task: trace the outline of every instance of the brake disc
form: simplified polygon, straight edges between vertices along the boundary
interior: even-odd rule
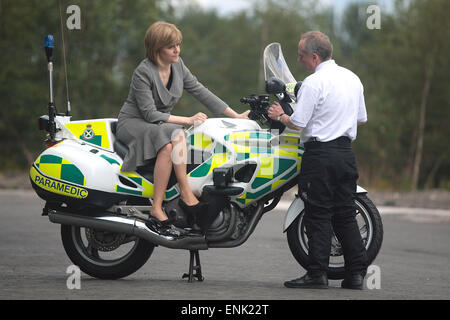
[[[85,228],[86,237],[92,247],[100,251],[107,252],[112,251],[116,249],[124,242],[126,235],[124,234],[115,233],[104,231],[87,228]]]

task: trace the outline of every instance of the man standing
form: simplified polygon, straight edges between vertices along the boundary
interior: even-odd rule
[[[301,130],[301,139],[305,147],[299,179],[299,193],[305,203],[305,223],[309,249],[309,262],[305,276],[284,283],[287,288],[328,288],[327,268],[329,263],[332,233],[334,231],[343,248],[346,275],[341,284],[342,288],[363,289],[363,280],[367,270],[367,258],[365,249],[355,217],[356,211],[354,200],[357,185],[358,173],[351,143],[356,137],[358,124],[366,123],[367,117],[361,80],[348,69],[338,66],[332,58],[333,47],[327,35],[317,31],[311,31],[302,35],[298,49],[298,60],[306,70],[313,73],[304,80],[297,96],[297,104],[294,112],[290,117],[284,113],[280,105],[276,101],[269,109],[268,114],[271,119],[280,121],[291,129]]]

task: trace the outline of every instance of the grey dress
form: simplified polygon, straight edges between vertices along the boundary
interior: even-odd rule
[[[183,128],[183,126],[166,122],[173,108],[180,98],[184,89],[191,94],[215,114],[222,114],[227,107],[226,103],[213,94],[198,81],[184,64],[180,57],[177,63],[172,64],[172,83],[169,91],[164,85],[161,79],[156,65],[148,59],[144,59],[135,70],[132,77],[129,94],[119,113],[116,137],[128,146],[128,150],[122,166],[122,171],[135,171],[138,167],[148,164],[150,160],[156,157],[159,150],[171,141],[172,134],[176,131]]]

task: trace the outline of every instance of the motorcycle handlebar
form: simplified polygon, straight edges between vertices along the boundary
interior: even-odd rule
[[[256,108],[261,107],[265,107],[269,105],[269,96],[267,95],[263,95],[255,96],[257,95],[252,95],[249,97],[244,97],[240,99],[240,102],[245,104],[249,104],[251,107]]]
[[[269,96],[267,95],[261,95],[257,96],[253,94],[249,97],[244,97],[240,99],[240,102],[244,104],[249,104],[251,110],[249,114],[249,118],[253,120],[268,121],[269,119],[267,114],[267,110],[269,106]]]

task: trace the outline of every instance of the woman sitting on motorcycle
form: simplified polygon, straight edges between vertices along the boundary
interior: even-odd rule
[[[146,57],[135,70],[132,77],[129,94],[118,116],[117,138],[128,145],[129,150],[123,162],[122,171],[135,171],[138,167],[147,165],[150,160],[156,158],[154,173],[154,194],[151,215],[159,221],[160,231],[175,229],[162,208],[163,199],[173,167],[180,189],[181,194],[179,203],[181,208],[190,213],[203,211],[203,205],[195,196],[189,186],[186,173],[186,143],[183,130],[183,126],[203,123],[207,118],[206,114],[200,112],[190,117],[186,117],[171,115],[171,111],[180,98],[184,88],[211,111],[215,114],[223,114],[230,117],[247,119],[248,111],[238,114],[219,98],[202,85],[192,74],[179,56],[182,37],[181,33],[175,25],[164,22],[156,22],[149,27],[145,36]]]

